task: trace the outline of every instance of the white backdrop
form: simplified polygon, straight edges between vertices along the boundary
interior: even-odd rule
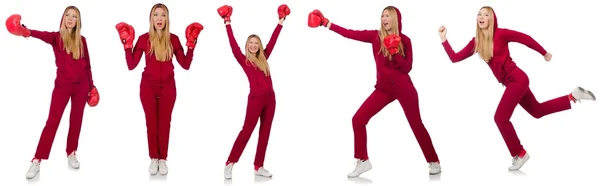
[[[511,44],[512,58],[530,77],[532,90],[540,102],[567,94],[579,85],[600,94],[597,58],[598,40],[595,9],[585,0],[559,1],[463,1],[459,4],[441,0],[411,1],[367,1],[339,4],[346,1],[286,0],[267,2],[232,0],[210,1],[120,1],[115,3],[95,1],[56,0],[50,3],[39,0],[6,1],[0,8],[0,17],[4,19],[15,12],[23,15],[22,23],[33,29],[57,31],[64,7],[75,4],[82,11],[83,35],[87,37],[95,81],[102,97],[97,108],[86,108],[78,154],[83,167],[77,173],[67,170],[65,150],[69,110],[68,106],[57,134],[50,159],[42,163],[40,178],[31,182],[43,185],[120,184],[179,185],[189,183],[208,185],[222,184],[224,164],[244,119],[248,87],[247,79],[231,53],[223,23],[216,10],[221,4],[233,5],[232,25],[238,42],[242,45],[249,34],[257,33],[266,43],[277,23],[276,7],[283,3],[289,4],[291,10],[270,61],[278,103],[265,165],[275,175],[266,185],[350,184],[354,181],[361,181],[378,185],[399,184],[421,185],[430,182],[424,158],[398,103],[391,104],[372,119],[368,127],[370,156],[375,167],[359,180],[349,180],[345,177],[353,168],[353,143],[351,117],[371,91],[375,82],[375,70],[370,45],[346,39],[322,27],[315,29],[307,28],[307,14],[318,7],[333,23],[352,29],[378,29],[382,9],[388,5],[398,6],[403,15],[403,32],[412,39],[415,59],[411,75],[419,93],[422,117],[442,162],[443,172],[435,184],[452,185],[475,183],[532,184],[589,181],[597,174],[598,160],[598,103],[590,102],[574,105],[573,110],[560,113],[536,120],[519,107],[512,119],[523,144],[533,158],[522,168],[525,178],[507,173],[511,158],[493,120],[494,111],[504,89],[497,83],[487,65],[475,56],[457,64],[452,64],[445,53],[436,30],[443,24],[448,28],[448,38],[456,51],[464,46],[474,34],[476,14],[481,6],[490,5],[495,8],[500,27],[517,30],[531,35],[555,56],[549,64],[538,53],[519,44]],[[148,30],[148,17],[151,6],[158,2],[164,3],[170,8],[171,29],[185,45],[185,27],[193,21],[200,22],[206,28],[200,34],[194,60],[188,72],[176,65],[178,96],[173,116],[169,157],[170,175],[159,180],[149,179],[147,168],[149,164],[144,116],[139,97],[139,84],[144,65],[143,60],[135,71],[127,71],[123,48],[114,27],[121,20],[134,26],[138,36]],[[3,89],[0,100],[2,124],[0,130],[1,185],[26,185],[25,175],[47,117],[55,72],[54,58],[50,46],[37,39],[16,37],[3,30],[1,38],[3,65],[0,69],[0,78]],[[255,132],[239,162],[234,169],[233,185],[250,185],[256,183],[252,170],[257,137]]]

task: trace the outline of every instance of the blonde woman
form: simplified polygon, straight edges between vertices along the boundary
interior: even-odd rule
[[[348,176],[350,178],[358,177],[372,168],[367,151],[367,135],[366,126],[371,118],[393,101],[398,100],[404,111],[406,118],[429,165],[429,174],[434,175],[441,172],[438,156],[432,142],[430,136],[421,119],[418,96],[418,93],[413,84],[409,74],[412,68],[413,59],[411,39],[402,33],[402,14],[395,6],[388,6],[382,11],[379,30],[350,30],[330,22],[319,10],[315,10],[308,15],[308,26],[313,28],[324,26],[344,37],[358,41],[371,44],[376,66],[377,74],[377,81],[375,85],[375,89],[369,97],[363,103],[352,118],[352,122],[354,134],[354,156],[357,160],[356,167]]]
[[[244,71],[248,78],[250,86],[245,120],[242,129],[239,134],[234,143],[224,169],[224,175],[225,179],[231,179],[233,166],[239,159],[250,137],[260,118],[260,124],[258,141],[254,165],[254,171],[256,176],[270,177],[273,175],[263,167],[272,123],[274,117],[276,104],[275,94],[273,88],[269,66],[267,61],[272,53],[286,16],[290,14],[290,10],[287,5],[283,4],[278,7],[279,22],[272,34],[270,39],[265,49],[260,38],[256,35],[250,35],[245,44],[245,55],[241,50],[234,36],[230,23],[233,9],[228,5],[221,6],[217,11],[224,21],[231,48],[233,55]]]
[[[74,6],[68,6],[64,11],[62,15],[59,31],[55,32],[40,31],[26,28],[21,22],[21,16],[17,14],[10,16],[6,23],[8,31],[14,35],[26,37],[32,37],[37,38],[52,46],[55,57],[55,63],[57,67],[57,74],[54,89],[52,93],[49,115],[38,144],[37,149],[29,169],[26,174],[26,178],[31,179],[35,177],[40,170],[40,164],[42,160],[47,160],[49,156],[56,133],[65,109],[70,99],[71,101],[69,128],[66,149],[68,164],[71,168],[78,169],[80,164],[76,157],[76,154],[86,101],[92,107],[97,106],[99,99],[99,95],[97,90],[94,85],[92,76],[89,53],[85,37],[81,35],[81,15],[79,9]]]
[[[484,6],[478,11],[476,26],[476,36],[461,50],[457,53],[455,53],[446,37],[447,29],[443,26],[439,28],[439,34],[444,48],[451,61],[454,63],[460,62],[477,53],[481,59],[487,63],[496,79],[506,88],[495,113],[494,120],[507,146],[512,157],[512,164],[508,169],[512,171],[518,170],[529,160],[529,155],[520,142],[510,119],[517,105],[521,105],[530,115],[536,118],[540,118],[550,114],[570,109],[572,105],[569,103],[584,100],[595,100],[593,93],[580,87],[576,88],[572,93],[541,103],[537,100],[529,87],[529,80],[527,74],[517,66],[510,56],[510,52],[508,46],[508,42],[515,42],[520,43],[536,51],[543,56],[546,61],[551,61],[552,55],[530,36],[516,31],[502,28],[498,28],[497,18],[492,7]]]
[[[168,174],[168,167],[166,163],[168,154],[170,127],[172,113],[176,99],[176,85],[174,77],[174,71],[173,56],[177,60],[180,66],[188,71],[193,59],[194,50],[199,33],[203,30],[203,26],[196,22],[189,25],[186,30],[186,36],[187,42],[184,49],[177,35],[170,33],[170,27],[169,10],[165,5],[160,3],[153,6],[150,13],[149,18],[150,23],[148,32],[140,35],[134,47],[133,42],[135,35],[134,28],[130,25],[122,22],[115,25],[124,46],[127,65],[129,70],[135,69],[144,55],[146,66],[143,72],[140,87],[140,98],[145,114],[149,154],[151,161],[149,168],[149,172],[152,176],[158,173],[162,175]],[[188,52],[183,52],[186,47]]]

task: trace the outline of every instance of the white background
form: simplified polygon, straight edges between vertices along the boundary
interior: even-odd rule
[[[519,107],[512,119],[522,142],[533,158],[522,168],[524,177],[507,173],[511,158],[493,120],[495,109],[503,91],[484,62],[475,57],[453,65],[445,54],[436,30],[443,24],[448,27],[448,38],[455,50],[461,49],[474,35],[476,14],[481,6],[490,5],[495,8],[500,27],[514,29],[531,35],[555,56],[548,64],[540,54],[519,44],[511,44],[512,58],[530,77],[532,90],[540,102],[567,94],[579,85],[600,94],[597,53],[597,16],[589,1],[580,0],[562,1],[462,1],[458,4],[440,0],[355,2],[306,0],[302,1],[281,0],[269,2],[247,1],[158,1],[166,4],[170,11],[171,29],[185,45],[185,27],[192,22],[200,22],[206,28],[200,34],[194,60],[188,72],[176,67],[178,94],[172,124],[169,159],[170,172],[167,178],[149,178],[147,168],[149,164],[144,116],[139,97],[139,84],[144,61],[133,71],[127,70],[123,49],[114,26],[122,20],[134,26],[138,35],[147,32],[149,11],[155,1],[135,1],[103,2],[22,0],[5,2],[0,8],[0,17],[5,18],[14,13],[23,15],[22,23],[33,29],[56,31],[65,6],[76,5],[82,10],[83,34],[87,37],[95,83],[102,96],[97,108],[86,108],[78,155],[83,167],[78,172],[68,171],[64,150],[68,128],[68,106],[55,140],[50,160],[43,162],[40,178],[30,182],[45,185],[119,184],[178,185],[186,184],[217,185],[223,183],[223,166],[243,122],[248,91],[247,79],[231,53],[224,25],[216,10],[221,4],[233,5],[232,25],[237,39],[242,46],[249,34],[255,33],[261,36],[265,45],[277,23],[276,7],[287,2],[291,10],[270,60],[278,104],[265,165],[275,176],[266,185],[353,184],[345,177],[353,168],[353,143],[351,117],[371,91],[375,82],[375,69],[370,45],[344,38],[322,27],[314,29],[307,27],[307,14],[318,7],[333,23],[352,29],[379,29],[381,10],[388,5],[398,6],[403,15],[403,32],[412,39],[415,59],[411,75],[419,93],[422,117],[442,162],[443,172],[434,184],[442,185],[477,184],[528,184],[592,182],[598,171],[598,104],[591,102],[574,105],[573,110],[552,115],[536,120]],[[46,121],[55,74],[54,58],[50,46],[35,38],[14,37],[5,31],[0,36],[3,65],[0,69],[1,93],[0,158],[3,162],[0,171],[0,185],[27,185],[24,176]],[[424,185],[431,181],[427,174],[427,165],[398,103],[394,102],[373,118],[368,126],[370,155],[374,168],[361,180],[378,185]],[[257,136],[253,135],[240,161],[234,169],[233,185],[251,185],[256,182],[252,172]]]

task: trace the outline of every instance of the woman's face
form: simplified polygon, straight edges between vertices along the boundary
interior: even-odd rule
[[[482,29],[486,29],[490,27],[490,23],[491,21],[492,15],[490,10],[486,8],[483,8],[479,11],[477,19],[479,27],[480,28]]]
[[[247,46],[250,53],[255,54],[258,52],[260,43],[259,42],[257,38],[256,37],[252,37],[248,42],[248,46]]]
[[[156,8],[152,16],[152,21],[155,29],[158,30],[163,30],[165,27],[167,16],[165,10],[162,8]]]

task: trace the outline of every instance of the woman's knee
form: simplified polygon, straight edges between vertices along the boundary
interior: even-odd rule
[[[370,119],[370,117],[366,115],[359,112],[356,112],[352,119],[352,125],[355,126],[362,125],[366,125]]]
[[[497,112],[494,116],[494,120],[497,125],[500,125],[508,122],[510,118],[505,116],[506,115],[500,112]]]

